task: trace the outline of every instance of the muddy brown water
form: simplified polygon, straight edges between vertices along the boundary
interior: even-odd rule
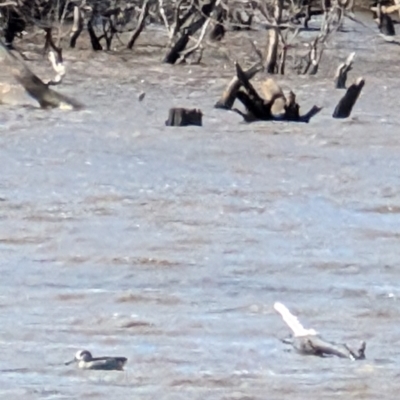
[[[290,77],[280,80],[285,89],[293,88],[304,111],[315,103],[325,107],[309,124],[271,123],[243,124],[237,114],[212,108],[233,72],[232,65],[212,49],[201,66],[168,66],[157,63],[147,42],[158,42],[159,28],[148,28],[134,53],[69,55],[68,74],[60,89],[89,105],[82,112],[44,111],[32,107],[0,106],[0,257],[0,397],[18,399],[273,399],[396,399],[400,366],[399,252],[400,210],[399,64],[400,48],[382,42],[368,19],[369,28],[346,21],[346,33],[339,32],[328,45],[319,77]],[[280,341],[289,331],[271,306],[279,299],[325,337],[357,346],[361,340],[367,340],[367,360],[361,362],[303,357],[287,350]],[[368,82],[350,120],[336,121],[330,116],[341,93],[332,89],[332,76],[338,63],[352,51],[358,52],[350,80],[362,74]],[[82,371],[62,365],[83,347],[98,355],[122,355],[130,358],[125,373]],[[163,126],[170,106],[200,107],[204,113],[204,127],[170,128]],[[251,62],[245,33],[231,33],[227,47],[245,64]],[[30,65],[44,76],[47,66],[35,61]],[[136,99],[141,91],[147,92],[143,103]]]

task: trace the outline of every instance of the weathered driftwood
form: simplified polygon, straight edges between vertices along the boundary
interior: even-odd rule
[[[282,99],[282,90],[276,90],[272,92],[270,98],[267,100],[260,95],[253,86],[247,76],[238,63],[235,63],[236,69],[236,73],[239,84],[239,88],[236,92],[236,98],[246,107],[246,114],[236,108],[232,110],[238,113],[248,122],[263,120],[263,121],[274,120],[298,122],[303,122],[308,123],[311,118],[319,112],[322,108],[315,106],[307,113],[303,115],[299,115],[299,106],[296,102],[296,98],[293,92],[290,92],[289,98],[284,102],[283,112],[279,115],[274,115],[272,112],[272,106],[277,99]]]
[[[342,358],[347,358],[353,360],[360,360],[365,359],[365,355],[366,343],[363,341],[360,346],[356,351],[350,349],[348,345],[344,344],[340,344],[324,340],[320,335],[308,335],[307,336],[295,337],[288,339],[284,339],[283,342],[287,344],[291,344],[295,350],[304,355],[313,355],[322,357],[327,356],[336,356]]]
[[[261,83],[261,92],[263,97],[266,102],[272,102],[271,110],[272,116],[277,117],[282,116],[285,112],[285,108],[287,101],[282,89],[276,82],[273,78],[268,78]]]
[[[304,355],[327,356],[336,356],[342,358],[347,358],[353,360],[360,360],[365,359],[366,342],[362,342],[360,348],[356,351],[351,350],[347,344],[339,344],[325,340],[313,329],[305,329],[299,321],[297,317],[290,312],[282,303],[278,302],[274,304],[274,308],[282,317],[284,321],[293,332],[293,337],[289,339],[284,339],[283,342],[292,345],[295,350]]]
[[[336,72],[334,80],[335,84],[335,88],[339,89],[343,89],[346,87],[347,73],[351,70],[355,55],[355,51],[348,56],[348,57],[344,63],[340,64]]]
[[[197,109],[174,108],[170,108],[169,113],[168,120],[165,122],[166,126],[187,126],[189,125],[202,126],[202,114],[201,110]]]
[[[16,80],[22,85],[27,93],[33,98],[39,102],[41,108],[80,109],[84,107],[77,101],[59,93],[51,89],[26,66],[25,63],[14,54],[0,41],[0,57],[10,68],[11,72]]]
[[[380,12],[387,14],[390,14],[396,12],[396,11],[400,13],[400,6],[399,2],[395,0],[396,5],[388,6],[381,5],[380,8]],[[373,12],[377,14],[378,12],[378,6],[373,6],[369,9]]]
[[[335,109],[333,113],[333,118],[346,118],[350,116],[352,109],[358,98],[365,83],[364,79],[360,77],[357,81],[348,88],[345,95],[341,99]]]
[[[233,105],[236,98],[237,93],[241,86],[241,82],[236,75],[230,82],[218,101],[217,102],[214,107],[222,109],[231,109]],[[257,73],[263,69],[263,67],[260,63],[256,63],[250,68],[244,72],[245,75],[249,80],[253,78]]]

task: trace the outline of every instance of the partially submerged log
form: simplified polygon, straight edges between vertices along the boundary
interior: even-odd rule
[[[284,340],[283,342],[292,345],[295,350],[304,355],[313,355],[322,357],[327,356],[336,356],[342,358],[347,358],[353,360],[360,360],[365,359],[366,342],[362,342],[360,348],[355,351],[351,350],[347,344],[339,344],[325,340],[313,329],[305,329],[296,317],[282,303],[276,302],[274,305],[274,309],[281,315],[284,321],[293,332],[293,338]]]
[[[352,109],[358,98],[365,83],[365,81],[361,76],[357,81],[348,88],[345,95],[341,99],[335,109],[333,113],[333,118],[346,118],[350,116]]]
[[[188,125],[202,126],[202,114],[201,110],[197,109],[174,108],[170,108],[169,113],[168,120],[165,122],[166,126],[190,126]]]
[[[335,84],[335,88],[339,89],[343,89],[346,87],[347,73],[351,70],[355,55],[355,51],[348,56],[348,57],[344,63],[340,64],[336,72],[334,80]]]
[[[25,91],[39,103],[41,108],[50,108],[73,109],[82,109],[83,107],[80,103],[75,100],[57,92],[51,89],[27,67],[25,63],[14,54],[0,41],[0,59],[4,60],[6,64],[10,67],[11,72],[16,80],[24,87]]]
[[[356,351],[350,349],[348,345],[344,344],[340,344],[324,340],[320,335],[308,335],[307,336],[297,337],[283,340],[284,343],[292,345],[295,350],[304,355],[313,355],[322,357],[329,356],[336,356],[340,358],[345,358],[353,360],[361,360],[365,359],[365,355],[366,343],[363,341],[360,346]]]
[[[287,100],[284,98],[282,90],[277,85],[266,84],[264,91],[270,85],[270,95],[267,99],[262,97],[256,90],[250,82],[248,74],[243,71],[239,63],[235,63],[236,69],[236,76],[237,80],[232,80],[229,87],[222,96],[222,100],[229,100],[228,105],[231,105],[232,98],[237,99],[246,107],[246,114],[237,109],[232,109],[241,115],[247,123],[261,120],[266,121],[273,120],[299,122],[303,122],[308,123],[311,118],[319,112],[321,108],[316,106],[312,107],[310,111],[304,115],[300,115],[299,110],[299,106],[296,102],[296,97],[292,91]],[[284,100],[282,112],[276,115],[272,111],[273,104],[277,99]],[[274,90],[271,89],[275,86]],[[221,99],[217,104],[221,102]]]

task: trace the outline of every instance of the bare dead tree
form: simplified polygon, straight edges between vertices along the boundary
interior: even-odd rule
[[[279,44],[281,36],[280,31],[280,25],[282,21],[282,17],[284,1],[282,0],[273,0],[273,5],[272,12],[268,11],[268,6],[266,2],[260,5],[260,10],[266,19],[269,24],[271,25],[268,30],[268,42],[266,52],[265,62],[265,66],[266,72],[274,74],[278,72],[278,54]],[[284,65],[282,68],[284,69]]]
[[[167,53],[164,58],[163,62],[172,64],[185,59],[195,51],[201,47],[201,43],[205,35],[208,26],[210,22],[210,16],[216,4],[219,4],[220,0],[195,0],[191,2],[190,6],[185,9],[182,6],[183,0],[178,0],[175,7],[174,21],[170,29],[170,43],[168,47]],[[201,31],[198,40],[194,39],[195,43],[191,48],[186,49],[187,46],[192,38],[200,29]]]
[[[83,17],[83,13],[80,7],[75,5],[74,7],[73,18],[73,24],[71,29],[70,38],[70,46],[71,48],[75,48],[76,44],[76,42],[81,33],[82,33],[84,25]]]
[[[140,15],[137,25],[137,26],[128,43],[127,47],[128,49],[132,49],[132,48],[138,37],[139,37],[145,26],[146,19],[149,14],[149,0],[144,0],[142,5],[142,9]]]

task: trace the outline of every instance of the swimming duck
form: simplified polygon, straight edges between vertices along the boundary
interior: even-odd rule
[[[100,357],[94,358],[90,352],[86,350],[79,350],[75,355],[74,359],[70,361],[65,363],[65,365],[69,365],[75,362],[78,362],[78,367],[82,369],[101,370],[115,370],[122,371],[124,366],[127,362],[127,358],[123,357]]]

